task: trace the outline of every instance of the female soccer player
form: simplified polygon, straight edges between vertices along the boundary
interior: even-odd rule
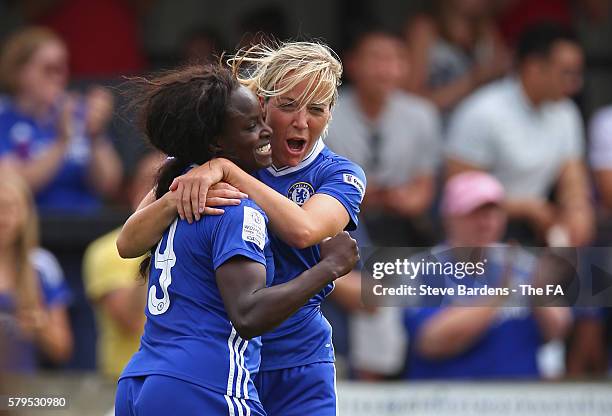
[[[343,233],[323,243],[320,262],[289,283],[266,288],[273,275],[273,261],[268,245],[265,213],[251,200],[243,199],[238,206],[227,207],[223,216],[209,216],[196,223],[175,219],[165,231],[151,259],[145,329],[140,348],[120,377],[116,399],[116,415],[265,415],[253,383],[260,361],[260,334],[277,326],[320,290],[351,269],[357,258],[355,242]],[[145,83],[142,113],[144,131],[153,146],[173,157],[162,167],[154,195],[163,200],[173,179],[194,163],[202,164],[217,156],[230,159],[248,172],[268,166],[271,161],[270,128],[265,124],[259,103],[253,93],[238,83],[229,70],[216,66],[188,68],[170,73]]]
[[[217,159],[178,178],[173,185],[177,190],[177,204],[172,201],[153,202],[151,196],[145,199],[140,210],[128,220],[118,240],[120,254],[130,257],[140,255],[159,240],[163,228],[173,220],[178,210],[180,216],[189,220],[205,212],[204,205],[218,204],[218,197],[235,198],[240,195],[230,189],[209,189],[212,184],[223,181],[248,194],[266,213],[270,221],[272,249],[276,260],[274,285],[291,281],[320,260],[320,241],[343,230],[356,228],[359,207],[365,191],[365,177],[361,168],[348,160],[333,153],[324,145],[321,138],[331,117],[331,109],[336,100],[342,68],[332,51],[322,44],[303,42],[282,43],[278,48],[259,47],[237,55],[232,60],[235,70],[247,65],[249,76],[239,80],[258,95],[264,106],[267,121],[273,129],[271,141],[273,166],[257,171],[253,177],[228,160]],[[330,284],[275,330],[263,336],[262,364],[258,380],[260,397],[269,416],[285,416],[313,414],[323,416],[336,415],[335,368],[330,325],[320,311],[320,304],[333,288]]]

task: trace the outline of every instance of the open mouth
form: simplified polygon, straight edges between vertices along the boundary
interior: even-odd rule
[[[294,153],[302,153],[306,146],[306,140],[304,139],[288,139],[287,141],[287,145],[290,151]]]
[[[267,155],[271,153],[271,146],[269,142],[265,144],[260,146],[255,149],[255,152],[260,155]]]

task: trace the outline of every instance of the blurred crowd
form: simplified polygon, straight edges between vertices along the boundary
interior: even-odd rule
[[[485,247],[507,242],[526,246],[581,247],[609,244],[612,239],[612,90],[612,48],[603,35],[612,33],[612,1],[437,0],[405,19],[403,30],[396,32],[378,23],[357,19],[347,24],[346,43],[339,52],[346,72],[325,143],[333,150],[362,166],[369,180],[356,237],[361,246],[394,247],[408,246]],[[45,369],[96,369],[114,380],[137,347],[144,322],[145,287],[137,278],[140,259],[126,260],[118,256],[115,243],[120,223],[150,189],[155,173],[165,157],[142,149],[130,121],[121,79],[152,70],[139,38],[138,21],[154,1],[80,0],[20,1],[20,24],[4,35],[0,48],[0,311],[1,366],[15,372]],[[336,351],[343,376],[358,379],[603,377],[609,374],[608,354],[612,351],[609,309],[506,307],[502,304],[466,308],[452,305],[417,309],[363,307],[360,301],[359,272],[354,272],[330,297],[324,308],[333,324]],[[209,62],[224,50],[232,51],[216,32],[203,28],[189,32],[175,62]],[[287,36],[287,27],[274,9],[264,9],[241,22],[245,34],[239,47],[260,41],[268,35]],[[52,243],[77,231],[88,236],[80,247],[66,247]],[[96,226],[109,211],[120,212],[110,226]],[[57,238],[46,238],[45,224],[61,224],[52,231]],[[511,273],[531,275],[533,271],[516,270]],[[113,36],[105,34],[112,20]]]

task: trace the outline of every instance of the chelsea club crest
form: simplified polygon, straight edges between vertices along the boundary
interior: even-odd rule
[[[310,197],[315,193],[313,186],[306,182],[297,182],[292,185],[288,190],[287,197],[300,206],[307,202]]]

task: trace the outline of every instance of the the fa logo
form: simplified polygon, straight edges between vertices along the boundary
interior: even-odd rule
[[[300,206],[307,202],[310,197],[315,193],[313,187],[309,183],[303,182],[297,182],[290,187],[287,194],[287,197]]]

